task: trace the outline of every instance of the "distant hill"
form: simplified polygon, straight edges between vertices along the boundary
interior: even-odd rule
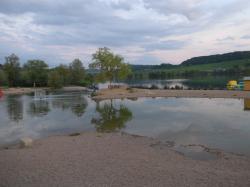
[[[209,76],[207,75],[218,76],[250,76],[250,51],[244,51],[240,52],[236,52],[207,56],[195,57],[185,61],[179,65],[166,64],[156,65],[132,65],[132,69],[134,74],[135,79],[138,77],[153,79],[179,78],[183,78],[197,76]]]
[[[219,54],[215,55],[205,56],[195,57],[187,60],[181,63],[181,65],[185,66],[196,65],[208,64],[219,63],[227,61],[231,61],[240,60],[250,59],[250,51],[240,51],[238,52],[234,52],[223,54]]]

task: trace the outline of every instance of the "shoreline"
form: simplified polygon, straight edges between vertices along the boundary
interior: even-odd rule
[[[4,95],[15,95],[28,94],[34,92],[36,88],[30,87],[10,87],[12,88],[2,89]],[[38,88],[41,89],[47,90],[50,88],[44,87],[40,87],[42,88]]]
[[[105,89],[99,90],[95,93],[97,94],[92,97],[95,100],[119,99],[123,99],[125,98],[130,99],[134,99],[142,97],[162,97],[193,98],[227,98],[246,99],[250,99],[250,92],[248,91],[240,91],[218,90],[158,90],[144,89],[130,88],[123,88]]]
[[[35,88],[31,87],[18,87],[14,88],[14,87],[12,88],[2,89],[4,95],[17,95],[28,94],[33,92],[37,89],[47,90],[51,90],[51,88],[47,87],[39,87]],[[77,86],[68,86],[64,87],[60,89],[57,90],[68,91],[87,91],[89,90],[85,87]]]
[[[0,186],[215,186],[219,184],[222,186],[250,186],[250,158],[242,156],[225,153],[219,154],[216,159],[210,160],[195,160],[185,156],[171,149],[166,144],[159,145],[159,141],[155,139],[123,133],[107,133],[85,132],[84,133],[73,135],[65,135],[53,136],[43,139],[35,140],[32,147],[23,149],[19,148],[12,148],[4,150],[0,150]]]

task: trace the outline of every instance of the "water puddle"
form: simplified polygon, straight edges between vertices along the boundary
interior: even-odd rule
[[[195,160],[213,160],[218,159],[219,155],[217,152],[210,152],[210,149],[203,147],[205,146],[196,145],[188,146],[181,145],[173,147],[173,151],[174,150],[182,154],[187,157],[191,158]]]
[[[220,151],[211,149],[203,145],[176,145],[175,142],[171,141],[167,141],[161,142],[163,141],[159,141],[149,146],[160,149],[169,148],[184,156],[188,157],[195,160],[213,160],[218,159],[221,153]]]

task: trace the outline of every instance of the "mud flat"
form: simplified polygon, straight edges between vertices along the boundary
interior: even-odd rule
[[[56,136],[34,141],[32,148],[11,148],[4,150],[0,150],[0,186],[100,186],[200,186],[223,186],[227,187],[232,186],[250,186],[250,158],[243,156],[220,152],[216,152],[216,159],[210,160],[195,160],[187,157],[171,149],[167,146],[159,146],[156,140],[148,138],[118,133],[104,134],[100,134],[94,132],[76,133],[69,136]]]
[[[119,88],[115,89],[103,89],[96,92],[95,96],[93,96],[93,99],[98,100],[113,99],[132,98],[130,99],[141,97],[176,97],[195,98],[236,98],[241,99],[246,98],[250,98],[250,92],[248,91],[239,91],[217,90],[154,90],[146,89],[126,88]]]

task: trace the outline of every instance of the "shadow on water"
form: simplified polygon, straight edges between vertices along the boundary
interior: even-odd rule
[[[116,106],[113,105],[113,101],[111,99],[110,102],[103,103],[102,107],[100,102],[97,102],[96,107],[96,112],[100,113],[99,114],[99,117],[93,118],[91,121],[92,124],[94,124],[97,132],[114,132],[122,129],[126,127],[126,123],[131,120],[133,116],[131,111],[126,107],[124,105]]]

